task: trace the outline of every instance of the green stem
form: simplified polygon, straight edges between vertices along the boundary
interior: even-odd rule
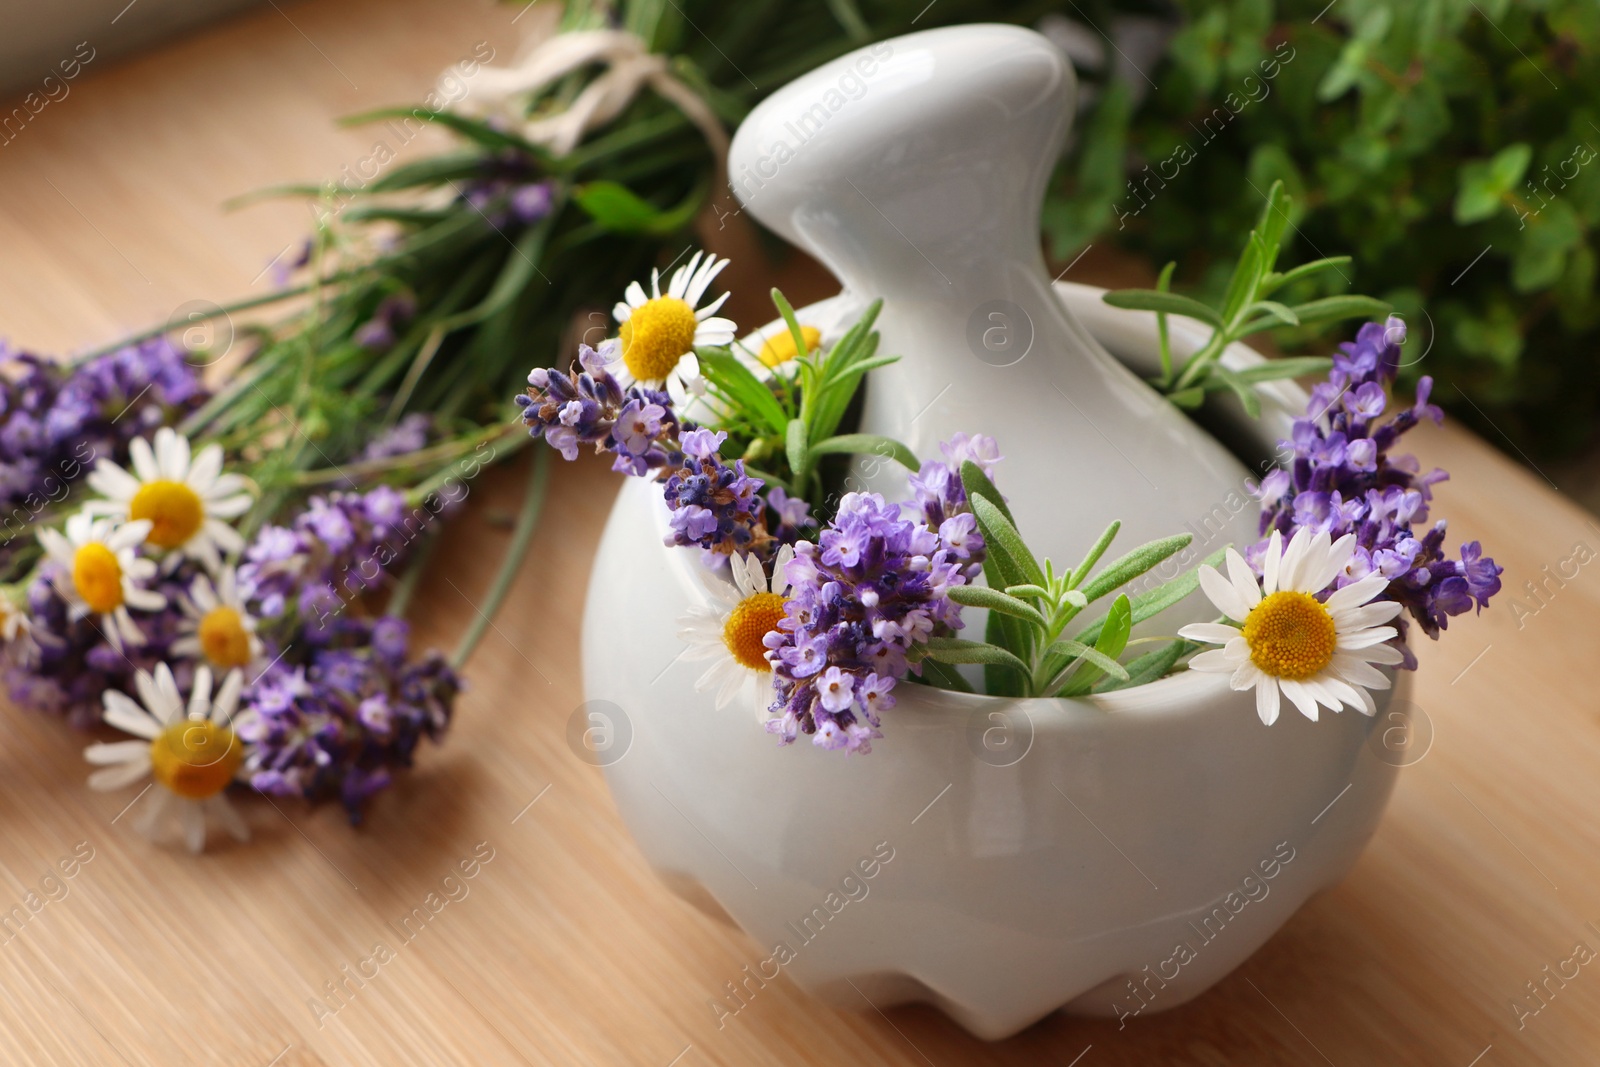
[[[340,466],[302,471],[294,477],[293,484],[302,487],[315,486],[350,480],[359,480],[365,477],[456,458],[473,451],[482,444],[503,436],[509,436],[523,428],[519,417],[517,421],[493,425],[477,434],[440,443],[427,448],[383,459],[351,463]]]
[[[550,467],[549,449],[541,448],[536,451],[532,464],[529,483],[513,534],[500,568],[482,604],[477,607],[475,618],[462,638],[451,658],[451,666],[458,671],[462,669],[506,597],[523,561],[535,530],[546,493]]]
[[[304,294],[309,291],[315,282],[278,290],[258,297],[254,297],[219,306],[214,310],[202,313],[196,312],[181,324],[169,322],[142,331],[79,355],[68,363],[68,367],[74,367],[120,350],[164,335],[182,325],[189,325],[274,303]]]

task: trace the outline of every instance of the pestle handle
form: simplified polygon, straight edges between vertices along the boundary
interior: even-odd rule
[[[771,95],[742,123],[730,147],[729,172],[734,192],[758,220],[825,263],[851,292],[892,297],[897,287],[965,292],[982,287],[1000,265],[1039,263],[1039,215],[1044,189],[1070,125],[1075,84],[1069,61],[1039,34],[1011,25],[977,25],[930,30],[876,44],[823,65]]]

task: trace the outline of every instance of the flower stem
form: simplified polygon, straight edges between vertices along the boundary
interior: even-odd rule
[[[180,327],[275,303],[307,293],[315,282],[277,290],[263,295],[219,306],[208,312],[194,312],[181,323],[168,322],[122,338],[116,341],[79,355],[68,362],[67,367],[74,367],[133,345],[139,344],[164,335]]]
[[[511,540],[500,568],[482,604],[477,608],[476,617],[451,656],[451,666],[458,671],[463,668],[507,595],[525,556],[541,512],[549,477],[549,449],[536,449],[532,463],[529,483]]]

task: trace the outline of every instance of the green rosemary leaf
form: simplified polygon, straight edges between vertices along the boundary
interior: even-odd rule
[[[971,505],[991,552],[998,545],[1020,570],[1023,581],[1035,585],[1044,585],[1046,580],[1041,567],[1006,514],[983,495],[970,498]]]
[[[1235,393],[1250,418],[1259,420],[1261,413],[1260,400],[1253,386],[1243,381],[1230,369],[1218,364],[1211,369],[1211,377],[1225,385]]]
[[[1046,619],[1038,610],[1017,598],[987,587],[979,586],[956,586],[948,591],[948,598],[960,605],[1000,612],[1029,622],[1042,629],[1048,625]]]
[[[790,419],[788,432],[784,436],[784,446],[789,450],[789,469],[794,471],[795,482],[805,485],[805,475],[811,470],[810,461],[806,453],[806,419]]]
[[[975,462],[968,460],[963,462],[960,473],[964,489],[970,499],[983,498],[995,506],[1008,521],[1014,524],[1015,520],[1005,502],[1003,497],[993,483]]]
[[[1093,646],[1096,651],[1115,662],[1127,646],[1133,622],[1131,604],[1126,594],[1119,594],[1111,609]],[[1063,696],[1076,696],[1089,692],[1108,672],[1095,662],[1089,662],[1079,668],[1058,694]]]
[[[1091,602],[1109,593],[1151,569],[1189,545],[1193,539],[1193,534],[1180,534],[1150,542],[1132,550],[1103,569],[1082,589],[1083,595]]]
[[[1131,599],[1131,624],[1136,625],[1174,605],[1199,588],[1198,567]],[[1102,616],[1087,625],[1074,636],[1076,640],[1087,643],[1097,643],[1101,629],[1107,621],[1107,616]],[[1203,562],[1214,567],[1219,565],[1225,557],[1226,548],[1214,553]]]
[[[727,349],[699,348],[696,353],[708,384],[721,391],[726,398],[736,406],[739,415],[763,426],[771,434],[786,433],[789,418],[768,386],[763,383],[736,357]]]
[[[954,638],[936,638],[930,639],[925,646],[924,658],[948,664],[982,664],[1000,666],[1021,672],[1026,676],[1028,669],[1024,662],[1007,650],[991,644]]]
[[[1249,383],[1256,383],[1314,375],[1323,375],[1331,368],[1332,360],[1322,357],[1293,357],[1270,360],[1264,363],[1237,370],[1232,372],[1238,380]]]
[[[1110,679],[1101,685],[1099,691],[1104,692],[1146,684],[1157,680],[1168,674],[1181,657],[1199,646],[1182,639],[1176,639],[1156,650],[1136,658],[1127,665],[1127,679]]]
[[[1077,587],[1086,578],[1090,570],[1101,558],[1120,530],[1120,521],[1113,521],[1103,533],[1100,538],[1085,557],[1078,568],[1071,573],[1068,583],[1069,587]]]
[[[1046,652],[1049,657],[1065,658],[1069,662],[1077,660],[1095,667],[1105,674],[1124,680],[1128,675],[1127,670],[1118,662],[1095,648],[1074,640],[1062,639],[1053,643]]]
[[[1248,307],[1245,312],[1247,315],[1259,311],[1264,311],[1270,316],[1279,320],[1284,324],[1293,326],[1300,324],[1300,320],[1292,309],[1278,302],[1270,300],[1257,300]]]
[[[1353,318],[1380,319],[1391,311],[1391,305],[1375,298],[1363,296],[1342,295],[1323,298],[1299,305],[1293,309],[1299,318],[1302,325],[1311,325]]]
[[[1322,258],[1299,266],[1281,274],[1275,273],[1267,275],[1258,293],[1265,295],[1329,269],[1338,269],[1353,262],[1351,256],[1336,256]]]
[[[1223,327],[1223,320],[1214,309],[1195,299],[1175,293],[1146,289],[1125,289],[1105,293],[1102,298],[1108,305],[1124,309],[1153,311],[1161,313],[1174,314],[1204,322],[1218,328]]]
[[[597,223],[610,232],[620,234],[642,234],[659,237],[678,232],[691,221],[703,201],[704,187],[700,184],[676,206],[664,210],[653,205],[616,181],[597,180],[575,187],[572,193],[573,201]]]
[[[962,674],[951,666],[926,657],[921,660],[923,681],[938,688],[966,693],[974,693],[973,687]]]
[[[882,435],[857,433],[832,437],[810,446],[810,455],[837,454],[854,454],[886,456],[895,460],[914,473],[920,469],[920,462],[912,450],[901,442]]]

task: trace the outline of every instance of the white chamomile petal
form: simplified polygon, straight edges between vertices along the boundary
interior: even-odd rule
[[[140,482],[154,481],[161,477],[161,471],[157,464],[155,456],[148,443],[142,438],[135,438],[130,444],[130,458]]]
[[[1300,682],[1291,679],[1279,678],[1278,683],[1283,693],[1301,712],[1307,718],[1314,722],[1318,720],[1319,713],[1317,703],[1314,698]]]
[[[85,759],[91,764],[100,765],[120,764],[130,762],[142,763],[147,768],[149,764],[149,745],[141,740],[133,740],[106,743],[102,742],[89,745],[84,750]]]
[[[1228,618],[1242,621],[1249,611],[1232,584],[1210,565],[1202,564],[1198,571],[1199,582],[1203,591],[1221,613]]]
[[[139,437],[129,444],[132,473],[102,457],[87,481],[103,498],[87,502],[84,513],[122,521],[114,536],[114,547],[145,545],[148,551],[165,558],[169,574],[183,556],[194,559],[215,571],[223,553],[235,553],[243,550],[243,539],[227,522],[244,514],[254,503],[248,482],[239,475],[222,473],[224,454],[220,445],[211,444],[192,455],[189,441],[170,427],[161,427],[154,436],[154,444]]]
[[[108,791],[123,788],[136,782],[150,774],[151,766],[147,755],[143,762],[129,761],[101,769],[91,773],[86,781],[89,787],[97,791]]]
[[[1224,644],[1241,635],[1237,627],[1216,623],[1187,624],[1178,630],[1178,635],[1190,640],[1211,643]]]
[[[1239,626],[1214,623],[1188,624],[1178,631],[1185,639],[1220,646],[1191,657],[1190,669],[1229,674],[1232,689],[1254,690],[1257,715],[1268,726],[1276,720],[1285,697],[1310,720],[1317,721],[1319,706],[1338,711],[1347,706],[1373,715],[1376,706],[1368,690],[1388,689],[1392,681],[1373,664],[1396,665],[1405,657],[1395,643],[1398,628],[1388,625],[1402,609],[1398,602],[1373,600],[1387,589],[1387,581],[1377,574],[1330,593],[1328,586],[1345,571],[1356,545],[1352,535],[1336,540],[1301,527],[1285,546],[1277,530],[1270,535],[1262,558],[1263,578],[1258,584],[1240,554],[1228,550],[1228,577],[1205,565],[1199,569],[1199,584],[1221,612]]]
[[[1390,582],[1380,573],[1374,573],[1335,591],[1325,600],[1325,606],[1332,612],[1337,613],[1342,610],[1363,606],[1385,590]]]
[[[1226,560],[1229,580],[1246,610],[1254,608],[1262,599],[1261,590],[1244,558],[1230,545],[1226,551]],[[1231,616],[1238,619],[1243,616]]]
[[[1279,716],[1281,702],[1277,679],[1268,676],[1255,687],[1256,697],[1256,705],[1258,716],[1264,725],[1272,725]]]
[[[133,684],[140,700],[114,689],[103,693],[104,721],[143,740],[90,745],[85,751],[86,760],[103,768],[89,775],[89,785],[96,789],[117,789],[148,777],[158,786],[133,825],[148,837],[160,838],[175,820],[183,843],[196,853],[204,848],[207,814],[218,820],[236,839],[245,840],[249,833],[222,793],[243,768],[243,751],[228,725],[243,689],[242,671],[234,670],[224,679],[219,690],[214,687],[215,676],[205,664],[196,667],[194,681],[186,702],[167,663],[159,663],[153,672],[136,670]],[[187,716],[179,719],[177,710],[186,706]]]
[[[1342,631],[1359,629],[1391,622],[1403,611],[1403,606],[1396,601],[1382,601],[1355,608],[1332,612],[1336,624]]]
[[[1268,545],[1263,558],[1263,577],[1262,586],[1264,595],[1269,595],[1282,588],[1283,563],[1289,541],[1284,538],[1280,530],[1274,529],[1269,536]]]
[[[1386,642],[1397,635],[1396,628],[1387,626],[1365,628],[1351,633],[1338,634],[1336,648],[1342,651],[1350,651],[1363,649]]]
[[[729,561],[729,578],[716,578],[708,592],[711,603],[693,606],[679,620],[677,634],[688,647],[681,658],[710,663],[696,678],[695,688],[700,691],[715,690],[714,703],[719,710],[737,699],[745,701],[763,720],[773,692],[773,675],[766,657],[765,638],[775,630],[785,608],[781,593],[775,594],[765,569],[754,555],[736,556]],[[793,554],[780,551],[774,568],[786,564]]]
[[[1207,672],[1232,673],[1235,669],[1235,663],[1223,649],[1213,649],[1196,654],[1190,661],[1189,666],[1193,669]]]

